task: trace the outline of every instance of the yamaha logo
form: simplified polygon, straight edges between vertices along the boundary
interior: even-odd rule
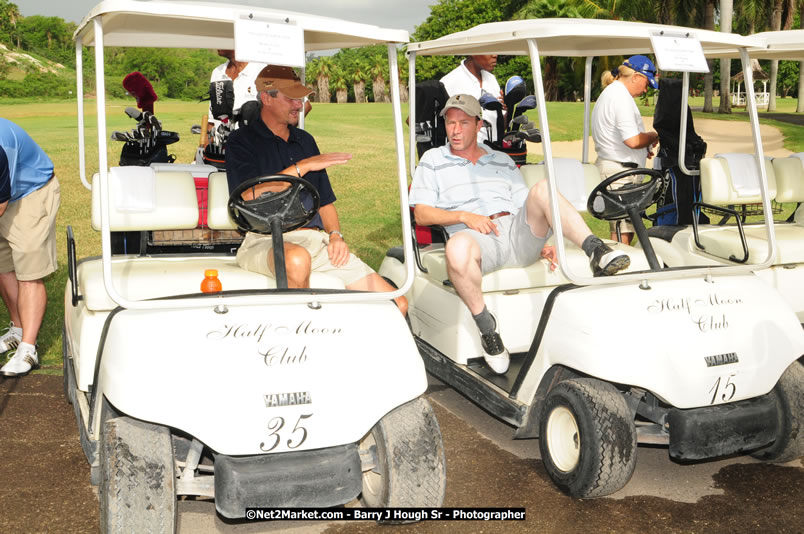
[[[704,357],[707,367],[711,367],[725,365],[739,362],[737,354],[733,352],[721,354],[706,356]]]

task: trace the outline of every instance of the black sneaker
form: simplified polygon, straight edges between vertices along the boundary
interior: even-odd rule
[[[622,251],[615,250],[604,243],[595,249],[590,260],[590,266],[595,277],[612,275],[630,266],[630,257]]]
[[[510,356],[502,341],[500,334],[498,333],[496,317],[492,316],[494,320],[494,330],[488,334],[481,334],[481,342],[484,352],[484,358],[488,366],[497,374],[504,374],[508,369],[510,361]]]

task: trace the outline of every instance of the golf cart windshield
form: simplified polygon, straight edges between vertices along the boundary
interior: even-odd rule
[[[409,42],[408,32],[313,15],[249,6],[230,5],[202,2],[175,2],[124,0],[105,0],[97,5],[80,23],[75,33],[77,73],[79,156],[80,175],[85,187],[91,188],[86,176],[84,129],[82,48],[86,46],[95,46],[97,102],[99,188],[104,287],[114,302],[126,308],[168,308],[184,306],[206,306],[210,304],[191,299],[173,299],[146,302],[126,299],[115,287],[111,269],[110,221],[105,89],[104,80],[104,46],[141,46],[219,49],[236,49],[235,28],[244,21],[264,23],[290,31],[301,39],[302,58],[308,52],[380,44],[387,45],[390,75],[390,89],[393,111],[398,182],[402,228],[410,226],[410,216],[407,210],[407,186],[397,64],[397,45]],[[315,295],[315,301],[385,300],[403,295],[412,283],[412,266],[407,283],[393,293],[344,293]],[[277,302],[299,303],[311,301],[311,294],[287,293],[271,297]],[[254,303],[255,296],[224,296],[220,304]],[[402,232],[406,254],[411,255],[412,241],[407,232]]]
[[[562,229],[558,212],[557,189],[540,60],[542,56],[586,57],[584,98],[585,112],[582,162],[588,162],[589,119],[591,106],[592,58],[598,56],[625,56],[657,53],[653,46],[657,37],[679,37],[700,45],[704,55],[725,54],[741,58],[746,79],[750,79],[750,64],[747,50],[762,46],[761,41],[757,38],[689,28],[622,21],[574,19],[532,19],[484,24],[468,30],[448,35],[435,40],[410,44],[408,48],[410,67],[410,80],[415,80],[415,63],[417,55],[474,55],[487,54],[510,55],[528,55],[530,59],[545,161],[545,173],[548,178],[556,249],[561,270],[573,282],[587,285],[618,283],[622,281],[695,276],[718,269],[718,271],[745,272],[768,266],[776,252],[771,220],[765,219],[769,246],[767,258],[761,263],[750,265],[716,266],[622,274],[612,277],[593,278],[572,272],[566,259]],[[755,107],[749,107],[757,162],[763,160],[762,146],[758,131],[758,121]],[[765,166],[759,165],[761,192],[765,213],[771,213]],[[415,146],[411,140],[411,169],[415,168]],[[682,105],[682,133],[685,129],[686,105]],[[415,110],[415,91],[412,86],[410,109]],[[689,70],[683,73],[688,84]]]

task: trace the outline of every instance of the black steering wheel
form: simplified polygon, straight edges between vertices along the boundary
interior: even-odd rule
[[[263,234],[272,234],[274,226],[283,233],[302,227],[311,221],[320,208],[320,195],[314,186],[303,178],[279,174],[258,177],[244,181],[231,193],[228,203],[229,215],[241,231]],[[262,184],[288,182],[289,187],[276,191],[266,191],[252,200],[244,200],[241,195],[247,190]],[[309,209],[304,206],[301,197],[301,192],[307,192],[312,198],[313,206]]]
[[[590,194],[587,204],[587,211],[598,219],[608,220],[633,219],[634,213],[641,213],[658,200],[664,181],[663,173],[657,170],[640,168],[624,170],[607,178],[594,188]],[[641,175],[647,177],[647,181],[639,183],[628,183],[618,188],[611,187],[614,182],[627,177]]]

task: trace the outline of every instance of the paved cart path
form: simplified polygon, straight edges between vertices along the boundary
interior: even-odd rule
[[[628,486],[613,497],[583,501],[565,497],[550,482],[538,457],[537,440],[511,441],[512,429],[491,417],[451,389],[433,380],[427,395],[435,407],[447,451],[448,484],[445,506],[526,507],[527,522],[430,522],[398,527],[380,527],[371,522],[302,522],[251,523],[222,521],[209,501],[181,501],[178,532],[191,534],[288,532],[307,533],[399,532],[403,533],[460,532],[560,532],[565,533],[626,532],[726,534],[764,532],[800,534],[804,531],[804,463],[801,459],[783,466],[767,465],[742,457],[691,465],[671,463],[664,448],[639,447],[637,471]],[[18,379],[0,379],[0,533],[98,532],[98,506],[96,493],[89,483],[89,469],[81,451],[72,409],[63,398],[60,377],[36,375]]]

